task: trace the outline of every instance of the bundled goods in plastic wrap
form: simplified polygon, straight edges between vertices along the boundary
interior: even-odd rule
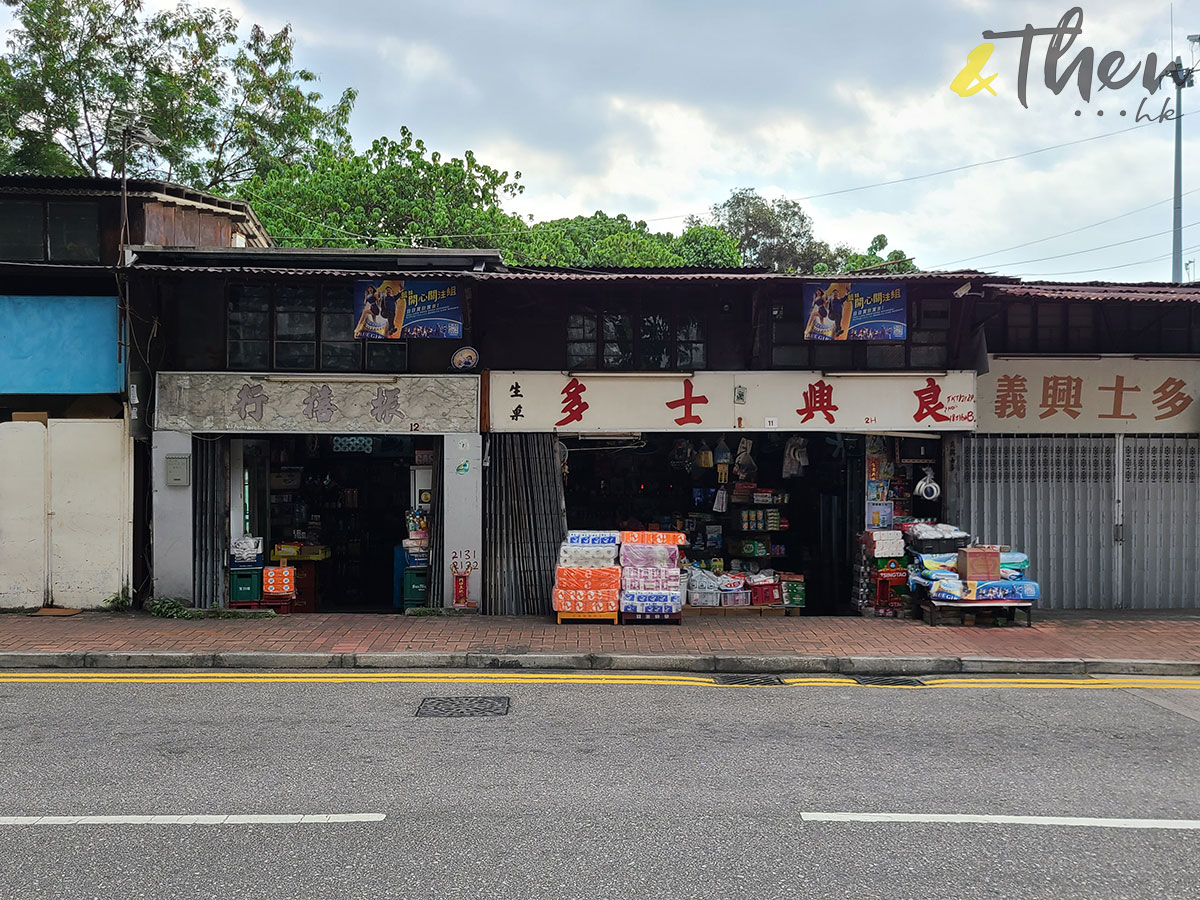
[[[924,578],[930,580],[960,580],[958,570],[959,558],[957,553],[919,553],[913,552],[911,556],[913,561],[913,568]],[[1029,566],[1029,558],[1025,553],[1016,551],[1000,551],[999,555],[1001,580],[1024,580]]]
[[[680,590],[683,579],[681,571],[677,568],[669,568],[624,566],[620,571],[620,577],[621,587],[627,590]]]
[[[906,552],[903,532],[898,530],[877,530],[865,532],[861,539],[867,555],[873,558],[895,558],[904,556]]]
[[[675,614],[681,612],[683,603],[682,593],[677,590],[627,590],[620,593],[620,611],[627,613],[658,614]]]
[[[556,587],[565,590],[619,590],[622,585],[622,569],[615,566],[610,567],[560,567],[556,569]]]
[[[552,597],[552,608],[559,612],[594,613],[617,612],[620,598],[620,590],[572,590],[555,588]]]
[[[931,599],[961,602],[966,601],[983,602],[1001,600],[1031,601],[1040,599],[1040,586],[1035,581],[965,581],[944,579],[925,581],[924,585],[928,590],[928,594]]]
[[[621,543],[621,531],[600,531],[572,530],[567,533],[565,543],[572,545],[617,545]]]
[[[591,545],[564,543],[560,548],[558,566],[566,568],[597,568],[616,567],[618,563],[619,546],[615,544],[599,545]]]
[[[687,543],[687,536],[681,532],[651,531],[623,531],[618,533],[621,544],[683,545]]]
[[[680,552],[678,545],[670,544],[622,543],[620,549],[620,562],[623,567],[646,568],[678,568]]]
[[[921,553],[945,553],[954,552],[970,543],[970,535],[956,526],[947,524],[919,523],[911,523],[903,526],[904,540],[909,547]]]

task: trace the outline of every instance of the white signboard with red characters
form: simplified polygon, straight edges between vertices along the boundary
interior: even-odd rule
[[[978,377],[980,433],[1196,433],[1200,427],[1200,359],[1172,358],[1157,359],[1114,356],[1086,359],[1056,358],[989,357],[989,372]]]
[[[976,426],[975,373],[830,375],[817,372],[698,372],[692,375],[631,373],[572,373],[533,371],[491,371],[489,377],[489,426],[491,431],[528,432],[600,433],[746,430],[875,432],[880,431],[971,431]]]

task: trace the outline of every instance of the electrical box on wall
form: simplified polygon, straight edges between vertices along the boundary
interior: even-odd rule
[[[165,458],[165,482],[167,486],[189,486],[191,471],[191,454],[167,454]]]

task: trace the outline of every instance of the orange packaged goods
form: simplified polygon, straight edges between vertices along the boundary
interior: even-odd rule
[[[621,567],[609,567],[587,568],[559,567],[556,571],[556,588],[570,590],[619,590],[621,586]]]
[[[672,545],[682,545],[688,542],[685,534],[678,532],[644,531],[621,531],[621,544],[649,544]]]
[[[265,567],[263,571],[263,594],[290,595],[295,593],[296,587],[295,569],[291,567]]]
[[[553,593],[552,607],[555,611],[564,612],[601,613],[618,611],[619,590],[577,590],[555,589]]]

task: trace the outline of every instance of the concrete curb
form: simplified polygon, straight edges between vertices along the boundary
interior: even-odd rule
[[[210,653],[162,651],[0,652],[0,670],[59,669],[174,669],[276,670],[351,669],[407,670],[454,669],[507,670],[578,670],[768,674],[926,675],[939,674],[979,674],[1072,675],[1091,674],[1200,677],[1200,661],[1181,660],[1005,658],[974,656],[813,656],[793,654],[691,654],[431,652],[307,653],[241,651]]]

